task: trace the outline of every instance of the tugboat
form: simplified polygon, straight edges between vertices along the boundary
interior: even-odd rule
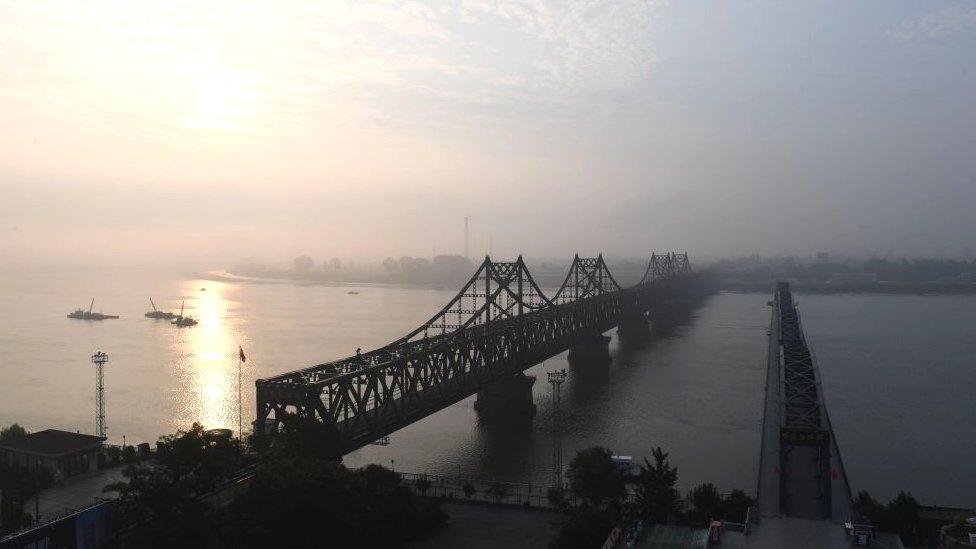
[[[181,303],[181,312],[171,324],[181,327],[187,327],[196,325],[198,321],[188,316],[183,316],[185,300]]]
[[[172,319],[176,317],[175,313],[159,311],[156,307],[151,297],[150,302],[153,310],[144,314],[145,317],[155,319]]]
[[[92,310],[94,301],[93,297],[89,309],[86,311],[82,309],[75,310],[74,312],[68,314],[67,317],[72,319],[91,320],[119,319],[119,315],[107,315],[100,313],[93,313]]]

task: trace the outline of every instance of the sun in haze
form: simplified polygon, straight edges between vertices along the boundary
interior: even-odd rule
[[[194,60],[180,70],[185,73],[185,87],[182,86],[184,111],[181,121],[181,126],[189,130],[226,132],[234,132],[243,129],[245,119],[254,114],[254,94],[244,73],[210,60]]]

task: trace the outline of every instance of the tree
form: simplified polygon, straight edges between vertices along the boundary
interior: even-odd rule
[[[106,486],[105,492],[118,492],[120,525],[132,536],[132,545],[142,547],[204,547],[216,540],[217,531],[213,527],[214,509],[202,495],[211,491],[238,471],[244,462],[239,441],[220,436],[211,435],[197,422],[188,430],[160,438],[158,445],[160,450],[154,462],[129,466],[124,473],[128,481]]]
[[[332,270],[337,272],[341,270],[342,264],[341,260],[338,258],[332,258],[330,261],[330,265],[332,269]]]
[[[112,465],[116,464],[120,461],[121,455],[121,448],[117,446],[106,446],[105,450],[108,460]]]
[[[446,518],[434,499],[418,498],[402,481],[398,474],[375,464],[359,470],[350,470],[341,464],[305,455],[278,453],[259,465],[247,492],[233,504],[224,523],[225,546],[246,548],[269,547],[352,547],[377,548],[402,546],[404,542],[424,535],[441,525]]]
[[[430,481],[425,474],[415,481],[415,487],[420,494],[424,496],[431,486]]]
[[[900,491],[896,497],[890,501],[887,507],[887,514],[890,521],[886,530],[897,533],[905,539],[911,542],[917,541],[919,537],[919,504],[911,494],[906,492]]]
[[[28,433],[23,427],[16,423],[11,424],[11,425],[0,430],[0,442],[11,442],[18,439],[26,437]]]
[[[570,461],[567,474],[572,492],[585,501],[595,506],[600,507],[610,502],[619,501],[626,493],[624,480],[612,458],[612,451],[603,447],[595,446],[577,452],[576,456]]]
[[[723,519],[736,522],[745,522],[748,508],[754,506],[756,502],[741,490],[736,489],[730,492],[724,503],[725,512]]]
[[[0,536],[6,533],[13,532],[30,525],[34,518],[24,510],[24,504],[40,490],[49,486],[52,481],[50,471],[46,468],[40,468],[30,473],[19,467],[10,465],[0,460],[0,491],[2,495],[0,499]],[[9,443],[27,436],[27,431],[21,426],[15,423],[0,430],[0,441]]]
[[[474,495],[476,493],[476,489],[473,484],[469,482],[465,482],[462,487],[462,490],[466,498],[471,499]]]
[[[497,503],[507,498],[509,494],[508,488],[505,484],[499,483],[494,483],[487,489],[486,494],[490,497]]]
[[[677,510],[679,499],[678,491],[674,487],[677,481],[678,470],[670,465],[668,461],[668,455],[659,446],[651,453],[656,462],[653,466],[644,458],[644,464],[640,468],[636,486],[636,496],[639,507],[644,517],[654,523],[666,523],[669,516]]]
[[[563,488],[554,486],[547,489],[547,499],[552,506],[556,508],[561,508],[565,503],[565,492]]]
[[[384,270],[388,273],[393,273],[397,271],[399,266],[398,262],[391,257],[387,257],[382,263]]]
[[[311,257],[304,254],[293,259],[293,268],[296,273],[301,274],[309,274],[314,268],[315,264]]]
[[[573,514],[560,531],[557,537],[549,546],[555,549],[590,549],[601,546],[606,540],[612,527],[617,521],[617,515],[608,509],[595,510],[589,509],[579,509]]]
[[[712,519],[724,518],[723,505],[723,498],[713,484],[709,483],[702,483],[695,487],[691,493],[691,500],[695,510],[692,514],[692,520],[703,523]]]

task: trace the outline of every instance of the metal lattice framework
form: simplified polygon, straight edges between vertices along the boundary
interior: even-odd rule
[[[494,262],[487,256],[476,272],[448,304],[421,326],[399,339],[379,349],[257,381],[257,430],[262,430],[290,414],[320,422],[334,434],[339,455],[354,450],[477,392],[483,385],[501,377],[516,374],[571,347],[576,342],[612,329],[627,312],[648,307],[648,295],[667,285],[669,291],[680,291],[680,286],[690,281],[691,268],[686,254],[653,255],[645,276],[637,285],[624,289],[616,282],[601,256],[586,259],[576,256],[562,285],[551,298],[545,296],[520,257],[514,262]]]
[[[818,430],[822,428],[822,412],[816,372],[811,354],[802,331],[799,318],[788,284],[783,283],[778,286],[776,297],[780,322],[780,338],[782,363],[783,427],[792,428]]]
[[[691,273],[691,266],[687,253],[679,254],[672,252],[670,253],[660,254],[652,253],[651,257],[642,279],[640,283],[646,283],[661,279],[668,278],[681,274],[686,274]]]

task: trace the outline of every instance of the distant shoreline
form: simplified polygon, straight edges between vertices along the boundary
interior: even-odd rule
[[[971,295],[976,294],[976,284],[972,283],[909,282],[887,282],[848,284],[806,283],[799,281],[790,280],[791,286],[795,293],[813,294],[867,294],[900,295]],[[762,282],[726,281],[719,281],[714,288],[718,291],[737,293],[770,293],[776,282],[771,280]]]

